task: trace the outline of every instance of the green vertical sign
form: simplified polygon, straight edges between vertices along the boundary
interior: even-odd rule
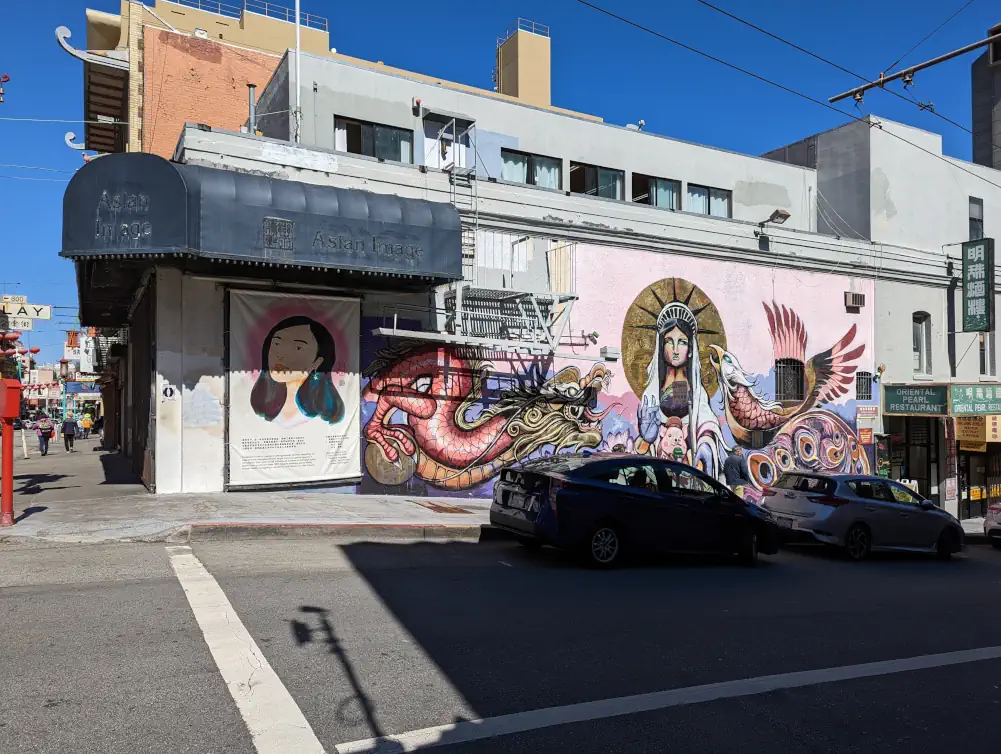
[[[963,314],[962,319],[964,332],[986,332],[992,330],[994,319],[994,257],[993,238],[967,242],[962,245],[963,263]]]

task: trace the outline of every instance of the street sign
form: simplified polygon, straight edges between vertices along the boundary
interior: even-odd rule
[[[29,318],[11,317],[6,317],[0,314],[0,327],[10,330],[32,331],[34,320]]]
[[[4,303],[19,304],[27,304],[27,296],[19,295],[9,295],[5,294],[0,298],[0,302]]]
[[[0,303],[0,314],[10,317],[51,320],[51,305],[41,305],[26,303],[16,303],[4,301]]]

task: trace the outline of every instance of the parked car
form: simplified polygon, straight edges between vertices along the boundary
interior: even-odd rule
[[[932,552],[945,559],[964,547],[964,532],[958,520],[900,483],[874,476],[828,475],[795,472],[783,475],[776,483],[764,490],[762,505],[773,514],[784,539],[810,539],[843,549],[851,560],[864,560],[871,552],[884,550]]]
[[[759,554],[775,554],[779,545],[778,531],[770,513],[742,500],[709,476],[688,466],[645,456],[616,453],[588,453],[581,455],[557,455],[505,468],[495,486],[489,521],[495,526],[513,533],[527,546],[547,544],[585,554],[595,566],[607,567],[618,563],[625,552],[697,551],[736,554],[748,565],[754,565]]]
[[[15,418],[12,423],[14,430],[20,430],[24,426],[22,420],[19,418]]]

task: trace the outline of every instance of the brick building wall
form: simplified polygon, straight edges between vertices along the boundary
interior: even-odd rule
[[[245,123],[248,116],[248,100],[247,83],[258,84],[258,92],[262,91],[281,59],[281,55],[244,49],[148,26],[143,37],[144,92],[142,141],[143,149],[169,159],[173,154],[184,122],[203,123],[213,127],[237,130]]]

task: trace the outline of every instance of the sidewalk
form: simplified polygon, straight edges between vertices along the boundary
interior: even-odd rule
[[[335,536],[340,540],[381,538],[478,540],[488,520],[489,500],[439,499],[412,497],[360,495],[319,491],[241,492],[206,494],[150,495],[135,478],[125,458],[98,450],[96,440],[77,442],[77,453],[67,454],[55,446],[47,457],[39,457],[36,445],[32,456],[25,460],[18,446],[15,461],[15,526],[0,530],[0,545],[33,542],[68,543],[94,543],[124,541],[185,541],[223,536]]]

